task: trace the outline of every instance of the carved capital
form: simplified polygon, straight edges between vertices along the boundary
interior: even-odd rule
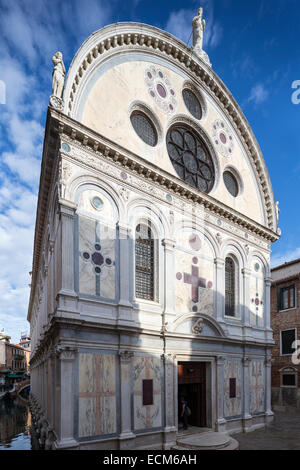
[[[244,366],[245,367],[249,367],[250,365],[251,359],[247,356],[246,356],[242,358],[242,362]]]
[[[74,217],[75,212],[77,208],[77,204],[74,203],[70,201],[61,198],[59,199],[60,211],[61,215],[68,217],[73,219]]]
[[[135,354],[131,351],[125,350],[119,352],[120,359],[122,363],[130,363],[132,358],[134,355]]]
[[[270,277],[266,277],[265,280],[265,284],[268,288],[269,287],[272,285],[272,278]]]
[[[176,245],[176,241],[169,239],[163,239],[162,241],[162,245],[166,248],[164,249],[167,250],[173,251],[173,249],[174,249]]]
[[[217,356],[216,360],[218,368],[219,367],[220,367],[224,365],[225,361],[225,356],[220,356],[222,355],[218,356]]]
[[[251,270],[247,268],[243,268],[241,271],[244,277],[249,277],[251,274]]]
[[[223,267],[225,263],[224,259],[222,258],[221,258],[218,257],[214,259],[214,263],[216,264],[217,268],[223,268]]]
[[[119,232],[119,237],[122,239],[126,239],[130,236],[132,229],[132,227],[123,223],[118,223],[117,225]]]
[[[58,358],[59,358],[63,361],[73,361],[75,358],[77,350],[76,348],[65,347],[61,346],[57,346],[55,351]]]
[[[265,366],[267,367],[271,367],[272,363],[272,358],[271,356],[267,356],[265,359]]]
[[[165,353],[161,355],[161,357],[164,361],[165,363],[169,365],[173,364],[175,356],[173,355],[175,354],[169,353]]]

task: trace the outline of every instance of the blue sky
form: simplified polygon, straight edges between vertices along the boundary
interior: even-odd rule
[[[6,84],[6,103],[0,105],[0,330],[3,326],[14,342],[19,340],[20,332],[28,330],[29,326],[26,320],[28,300],[35,217],[43,137],[48,102],[51,92],[52,56],[57,50],[62,50],[67,70],[76,51],[89,35],[103,26],[119,21],[136,21],[153,25],[172,33],[191,46],[191,21],[199,7],[203,6],[207,25],[204,47],[208,53],[214,69],[232,93],[248,119],[262,150],[270,176],[276,200],[280,201],[280,215],[279,224],[282,230],[282,238],[273,245],[272,265],[300,257],[300,219],[299,215],[300,159],[300,106],[292,103],[292,82],[300,79],[299,0],[210,0],[160,1],[130,0],[126,2],[115,0],[0,0],[0,80]]]

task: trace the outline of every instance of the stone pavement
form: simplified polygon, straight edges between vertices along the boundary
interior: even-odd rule
[[[300,450],[300,412],[292,411],[275,411],[274,421],[265,428],[248,433],[234,434],[234,438],[240,443],[240,450]]]

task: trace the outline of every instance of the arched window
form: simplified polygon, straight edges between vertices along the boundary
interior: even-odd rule
[[[136,226],[135,247],[135,292],[136,298],[144,299],[153,301],[155,297],[154,286],[154,241],[150,225],[140,224]]]
[[[233,317],[235,316],[235,264],[232,258],[227,257],[225,261],[225,315]]]

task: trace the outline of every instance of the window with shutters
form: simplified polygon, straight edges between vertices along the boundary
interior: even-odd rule
[[[291,308],[295,308],[295,285],[289,285],[291,286],[280,288],[278,288],[278,311],[282,310],[286,310]]]
[[[150,226],[145,224],[140,224],[136,227],[135,250],[135,292],[136,298],[153,301],[155,299],[154,272],[154,240]]]
[[[287,330],[282,330],[281,333],[281,355],[291,355],[294,353],[295,349],[292,345],[296,339],[296,329],[291,329]]]
[[[235,317],[235,307],[236,285],[236,281],[235,264],[232,258],[227,257],[225,261],[225,316]]]

